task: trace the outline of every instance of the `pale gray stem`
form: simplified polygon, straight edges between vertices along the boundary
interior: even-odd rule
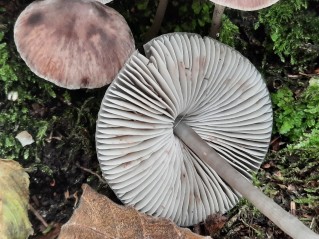
[[[159,0],[159,2],[154,20],[152,25],[144,37],[145,41],[148,41],[155,37],[158,33],[160,29],[162,23],[166,10],[168,2],[168,0]]]
[[[225,8],[226,7],[218,4],[215,4],[212,21],[210,31],[209,36],[216,39],[218,34],[220,31],[222,20],[222,16]]]
[[[262,213],[266,216],[288,235],[295,239],[319,239],[319,235],[313,232],[295,217],[286,211],[278,205],[271,199],[265,195],[236,170],[212,148],[191,128],[182,122],[180,122],[175,126],[174,131],[175,135],[179,137],[200,159],[216,171],[218,175],[234,189],[240,193],[247,199]]]

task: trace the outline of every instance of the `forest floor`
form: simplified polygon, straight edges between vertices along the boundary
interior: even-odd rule
[[[71,91],[59,88],[36,77],[26,67],[16,51],[13,39],[13,25],[20,12],[32,1],[22,0],[9,3],[0,3],[1,14],[0,31],[4,32],[3,41],[10,57],[5,62],[13,68],[12,78],[0,81],[3,86],[0,95],[0,121],[1,133],[0,158],[11,158],[19,161],[30,175],[30,204],[33,208],[28,212],[35,232],[31,239],[51,239],[56,238],[62,225],[68,220],[77,206],[82,193],[81,186],[85,182],[97,191],[119,202],[101,175],[98,161],[96,157],[94,137],[95,131],[95,123],[101,101],[107,87],[94,90],[79,90]],[[267,195],[286,210],[292,213],[314,231],[319,232],[319,147],[304,148],[288,147],[293,143],[289,137],[281,134],[277,131],[272,135],[269,151],[259,171],[255,176],[253,182]],[[192,227],[193,231],[206,235],[210,234],[214,238],[290,238],[279,229],[248,202],[243,199],[236,207],[224,215],[225,220],[220,216],[222,226],[220,230],[207,232],[203,223]],[[267,64],[268,72],[264,73],[271,94],[275,94],[280,87],[289,87],[295,99],[308,87],[310,79],[317,74],[318,64],[315,60],[305,74],[301,74],[286,62],[283,66],[280,57],[273,56],[266,58],[272,62]],[[251,47],[239,47],[243,52],[258,68],[262,68],[261,63],[268,50],[256,40],[256,33],[244,19],[254,21],[257,16],[253,14],[248,14],[234,20],[240,28],[242,38],[246,41],[257,43]],[[21,147],[14,137],[20,130],[26,130],[34,136],[35,143],[25,147]],[[147,1],[139,1],[140,5],[129,5],[128,10],[123,4],[114,5],[127,16],[137,14],[145,9],[142,5]],[[136,20],[131,17],[128,22],[132,27],[138,45],[142,44],[140,36],[142,30],[136,27]],[[7,93],[13,90],[19,91],[19,99],[15,102],[7,100]],[[141,21],[148,19],[155,9],[139,17]],[[169,25],[177,24],[168,20],[163,23],[167,26],[163,31],[170,30]],[[287,70],[276,73],[278,66],[282,66]],[[293,83],[298,79],[298,84]],[[128,1],[118,1],[124,3]],[[18,79],[13,80],[14,76]]]

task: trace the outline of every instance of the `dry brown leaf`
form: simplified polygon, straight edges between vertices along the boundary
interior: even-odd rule
[[[294,201],[291,201],[290,204],[290,213],[295,216],[296,214],[296,205]]]
[[[88,239],[101,239],[116,238],[120,239],[124,238],[131,239],[137,238],[138,239],[158,239],[181,238],[190,239],[211,238],[209,237],[205,237],[192,233],[189,229],[179,228],[172,222],[168,220],[151,217],[139,212],[132,208],[118,205],[105,196],[99,194],[87,185],[85,184],[82,186],[83,190],[83,194],[81,198],[79,207],[74,212],[70,220],[62,227],[59,239],[83,238]]]
[[[224,227],[224,226],[227,221],[227,217],[226,217],[221,214],[212,214],[214,215],[209,215],[205,221],[204,225],[206,229],[210,235],[217,233],[220,229]]]

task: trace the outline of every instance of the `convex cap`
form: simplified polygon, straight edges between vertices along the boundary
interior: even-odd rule
[[[280,0],[210,0],[210,1],[220,5],[235,9],[246,11],[252,11],[257,10],[268,7],[279,1]]]
[[[150,215],[169,218],[179,225],[184,226],[194,225],[206,219],[208,215],[219,212],[224,213],[229,210],[238,202],[240,195],[226,184],[215,171],[198,158],[173,132],[174,123],[182,121],[192,128],[214,149],[243,175],[250,181],[252,174],[258,170],[267,151],[272,129],[272,109],[268,91],[264,82],[257,70],[248,60],[235,50],[208,37],[201,38],[198,34],[175,33],[158,37],[145,45],[146,58],[138,52],[134,53],[108,89],[102,102],[97,122],[96,139],[98,157],[103,175],[111,187],[122,202]]]
[[[110,83],[132,53],[135,49],[134,42],[131,31],[123,17],[113,9],[93,0],[46,0],[44,1],[36,1],[29,5],[20,15],[15,23],[14,32],[14,37],[17,49],[23,59],[33,72],[39,76],[60,86],[71,89],[86,88],[98,88]]]

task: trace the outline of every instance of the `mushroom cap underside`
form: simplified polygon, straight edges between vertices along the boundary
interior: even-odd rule
[[[48,0],[33,2],[22,12],[15,23],[14,32],[14,37],[17,49],[22,58],[33,72],[39,76],[60,86],[71,89],[86,88],[98,88],[110,83],[129,57],[135,50],[134,40],[131,32],[125,20],[117,11],[98,2],[93,0]]]
[[[235,50],[210,38],[188,33],[175,33],[161,36],[144,45],[146,57],[137,52],[133,54],[109,87],[102,102],[97,121],[96,136],[96,147],[102,173],[108,183],[122,202],[150,215],[169,218],[179,225],[184,226],[194,225],[206,219],[209,214],[224,213],[229,210],[238,202],[240,195],[226,184],[215,171],[199,159],[173,132],[174,123],[183,121],[197,132],[207,143],[244,176],[250,181],[252,173],[258,170],[267,151],[272,129],[272,109],[268,91],[265,84],[257,70],[248,60]]]

